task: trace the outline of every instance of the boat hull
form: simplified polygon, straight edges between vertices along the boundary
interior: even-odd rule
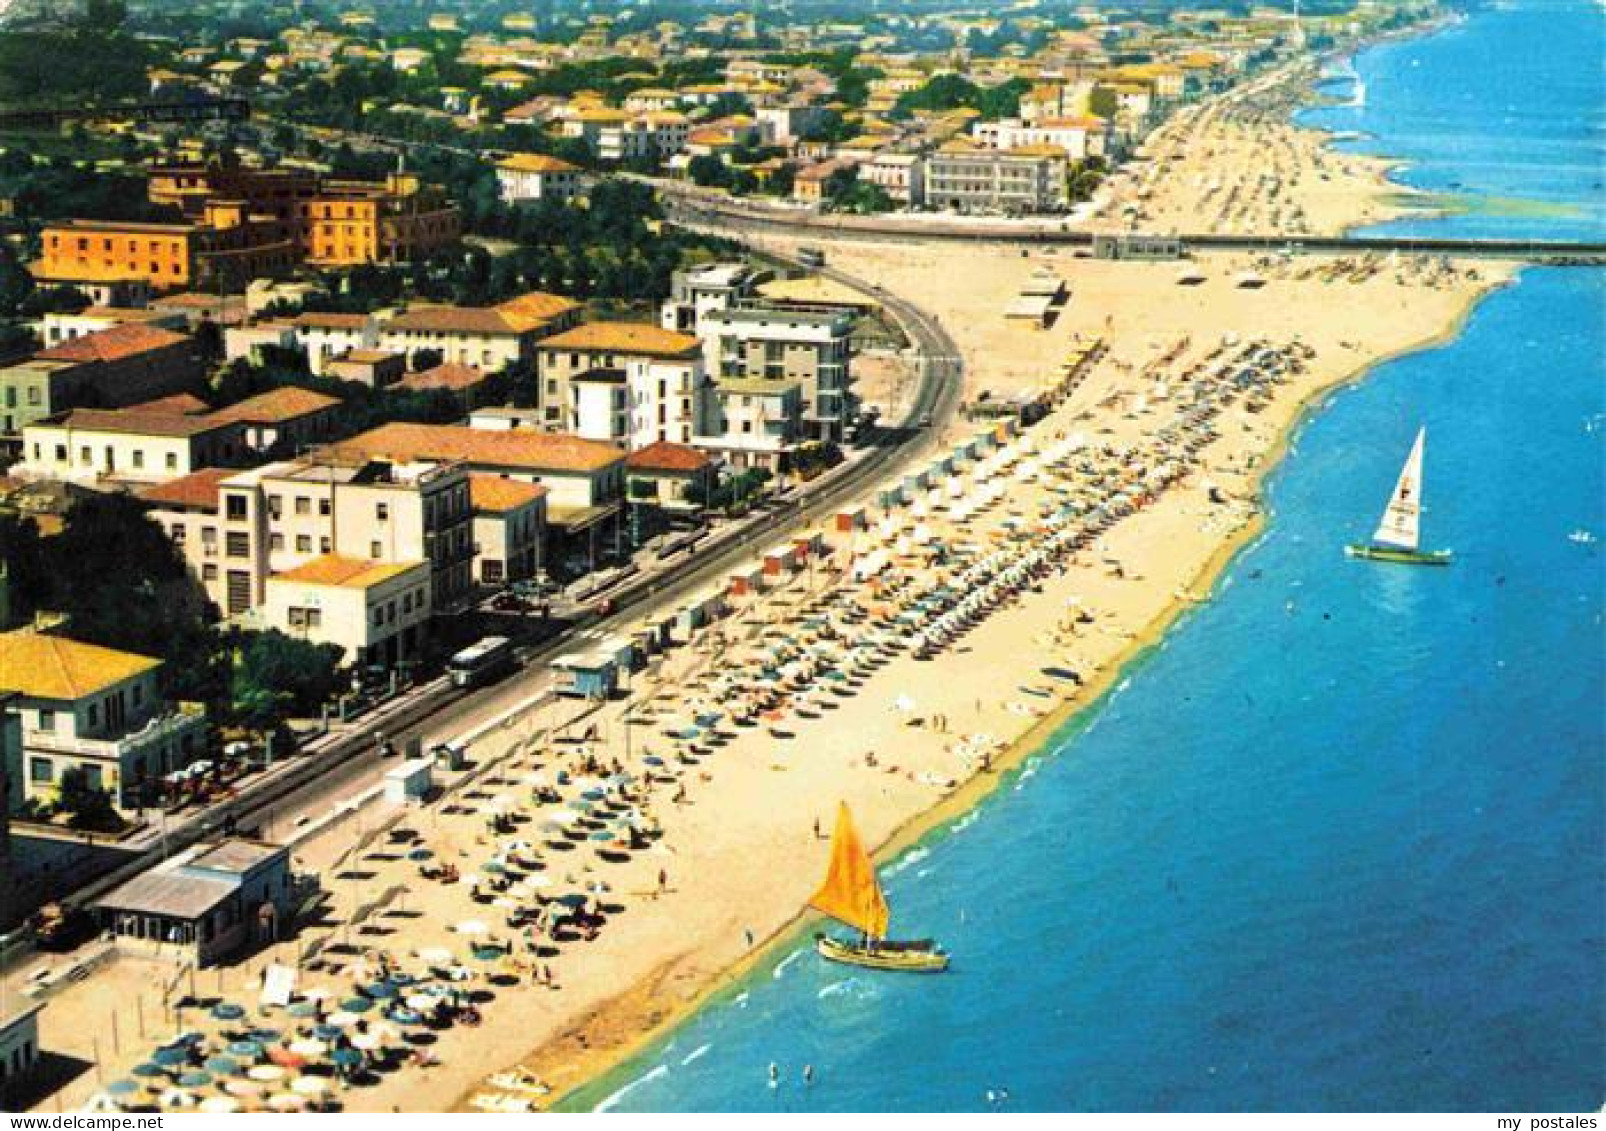
[[[1450,550],[1424,551],[1415,551],[1372,545],[1353,544],[1346,547],[1346,553],[1349,557],[1366,560],[1397,564],[1444,566],[1451,564],[1453,556]]]
[[[831,961],[865,968],[895,972],[922,973],[936,973],[945,971],[949,964],[949,956],[929,945],[893,944],[874,945],[853,943],[822,935],[816,938],[816,949],[821,956]]]

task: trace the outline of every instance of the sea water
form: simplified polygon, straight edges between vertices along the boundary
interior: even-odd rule
[[[1385,365],[1311,414],[1267,488],[1270,523],[1199,606],[1101,704],[1046,743],[1034,775],[928,839],[918,863],[886,870],[901,929],[939,937],[956,957],[941,977],[880,975],[786,954],[574,1100],[581,1108],[799,1110],[1597,1109],[1606,1097],[1606,623],[1606,329],[1606,271],[1535,268],[1479,306],[1456,342]],[[1316,111],[1324,125],[1368,131],[1363,147],[1415,162],[1399,176],[1416,187],[1548,202],[1550,210],[1494,209],[1407,223],[1413,232],[1601,238],[1602,11],[1583,1],[1480,8],[1456,28],[1361,53],[1366,106]],[[1416,429],[1428,427],[1425,544],[1456,550],[1450,569],[1392,567],[1345,560],[1343,543],[1368,535]]]

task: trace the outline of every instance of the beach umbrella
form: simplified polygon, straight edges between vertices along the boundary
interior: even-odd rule
[[[396,985],[387,980],[383,980],[370,983],[364,988],[364,992],[369,998],[380,1000],[396,997],[398,992]]]
[[[272,1028],[263,1027],[261,1028],[254,1028],[248,1033],[249,1038],[265,1044],[279,1039],[281,1035],[280,1030]]]
[[[233,1057],[252,1060],[259,1058],[263,1053],[264,1049],[261,1043],[247,1039],[242,1039],[230,1043],[226,1048],[226,1052]]]
[[[585,894],[573,892],[556,897],[556,902],[572,909],[577,909],[584,906],[588,898]]]
[[[609,830],[603,829],[591,833],[589,839],[595,842],[610,842],[616,839],[616,834]]]
[[[339,1010],[324,1023],[314,1027],[312,1032],[315,1038],[327,1041],[331,1041],[339,1038],[345,1028],[355,1023],[357,1015]]]
[[[476,936],[488,933],[489,928],[483,921],[471,919],[462,921],[455,925],[454,929],[457,933],[470,936]]]
[[[370,1032],[366,1033],[358,1033],[351,1038],[351,1043],[353,1047],[366,1052],[377,1051],[381,1046],[381,1040],[377,1034]]]
[[[210,1012],[214,1018],[227,1021],[239,1020],[245,1016],[245,1010],[237,1004],[231,1002],[223,1001],[213,1006]]]
[[[247,1073],[251,1080],[261,1082],[272,1082],[284,1078],[287,1071],[283,1066],[272,1064],[260,1064],[252,1066]]]
[[[192,1088],[204,1087],[211,1083],[213,1078],[210,1072],[197,1069],[193,1069],[180,1075],[177,1082],[183,1087]]]
[[[370,999],[362,997],[354,997],[341,1002],[341,1009],[350,1013],[363,1013],[373,1008],[374,1002]]]
[[[225,1091],[231,1096],[250,1097],[260,1095],[263,1090],[263,1085],[255,1080],[247,1079],[237,1079],[226,1082],[223,1086]]]
[[[452,962],[454,956],[451,950],[443,947],[431,947],[418,950],[417,955],[422,961],[433,964]]]
[[[309,1059],[316,1059],[321,1057],[327,1052],[328,1046],[324,1040],[311,1038],[303,1038],[291,1043],[288,1047],[288,1052],[298,1057]]]
[[[140,1089],[140,1084],[132,1079],[120,1079],[113,1082],[105,1088],[106,1093],[114,1097],[123,1097],[136,1094]]]
[[[301,1076],[291,1082],[291,1089],[297,1094],[308,1097],[317,1097],[326,1094],[330,1086],[326,1079],[316,1076]]]
[[[423,847],[419,847],[409,851],[407,855],[408,859],[416,862],[428,860],[432,858],[434,854],[429,848]]]
[[[230,1114],[238,1112],[240,1108],[239,1102],[231,1096],[220,1096],[209,1097],[200,1103],[199,1108],[202,1112],[210,1114]]]
[[[304,1097],[289,1092],[275,1093],[267,1101],[267,1105],[272,1111],[284,1113],[298,1112],[304,1109],[306,1102]]]
[[[133,1077],[150,1078],[165,1076],[168,1071],[158,1064],[147,1062],[136,1066],[131,1070]]]
[[[331,1061],[338,1067],[347,1069],[359,1066],[363,1061],[363,1056],[361,1052],[353,1048],[342,1047],[334,1049],[330,1056]]]
[[[473,955],[477,961],[493,961],[504,956],[506,952],[502,947],[482,946],[474,948]]]
[[[304,1067],[307,1059],[287,1047],[277,1047],[269,1051],[269,1058],[271,1062],[287,1069],[298,1069]]]
[[[415,1026],[424,1024],[425,1018],[423,1013],[406,1007],[396,1007],[389,1012],[390,1019],[402,1025]]]
[[[189,1060],[187,1047],[181,1046],[172,1046],[159,1049],[152,1055],[152,1061],[163,1068],[174,1068],[186,1064]]]
[[[158,1098],[158,1106],[164,1108],[185,1107],[197,1104],[197,1097],[192,1093],[176,1087],[165,1090]]]
[[[205,1069],[217,1076],[228,1076],[237,1073],[240,1067],[238,1062],[234,1058],[224,1055],[217,1055],[208,1058],[204,1064]]]
[[[289,1016],[297,1018],[307,1018],[315,1015],[317,1011],[317,1003],[310,1001],[298,1001],[291,1004],[287,1010]]]

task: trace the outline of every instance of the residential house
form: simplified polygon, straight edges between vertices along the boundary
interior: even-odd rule
[[[172,709],[158,689],[162,661],[24,628],[0,634],[0,686],[15,693],[6,708],[22,720],[21,764],[7,767],[7,777],[21,783],[22,799],[46,803],[57,800],[62,776],[70,770],[83,770],[89,787],[106,790],[116,808],[126,812],[156,803],[163,778],[207,754],[207,720],[199,711]]]
[[[16,435],[30,424],[75,407],[122,407],[183,390],[198,383],[204,372],[191,338],[136,321],[71,337],[16,365],[0,368],[0,434]]]
[[[552,200],[564,203],[579,194],[583,186],[581,168],[570,163],[544,154],[518,153],[496,162],[496,174],[501,198],[512,203]]]
[[[548,489],[540,484],[488,474],[472,474],[470,478],[470,494],[473,511],[473,538],[476,548],[475,570],[476,580],[485,585],[498,585],[533,577],[544,567],[543,552],[546,539],[546,510]]]
[[[540,406],[548,428],[567,430],[592,439],[622,442],[634,448],[660,440],[689,443],[706,408],[707,381],[698,338],[641,322],[595,322],[578,326],[540,342],[537,353]],[[622,374],[621,380],[605,379],[620,390],[622,418],[607,414],[607,424],[595,413],[581,411],[599,405],[597,386],[610,373]]]
[[[354,350],[371,350],[379,347],[379,325],[377,319],[370,314],[326,312],[305,312],[296,316],[292,323],[296,342],[305,353],[309,371],[316,376],[325,375],[327,363],[332,359],[344,356]]]
[[[238,465],[249,455],[243,422],[213,419],[209,416],[123,410],[76,409],[39,420],[23,427],[23,473],[83,482],[103,480],[134,483],[156,483],[186,475],[205,467]]]

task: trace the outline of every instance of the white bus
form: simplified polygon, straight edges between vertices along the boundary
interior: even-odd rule
[[[514,652],[511,641],[506,637],[493,636],[484,638],[473,645],[453,655],[448,662],[447,669],[454,686],[469,687],[495,678],[511,670],[514,664]]]

